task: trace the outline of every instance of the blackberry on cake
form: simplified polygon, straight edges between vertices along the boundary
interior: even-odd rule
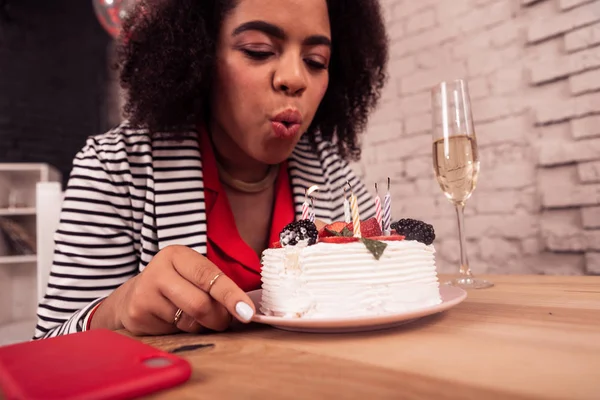
[[[406,240],[414,240],[422,243],[428,245],[432,244],[435,239],[435,232],[433,226],[422,221],[418,220],[405,218],[391,224],[391,228],[395,230],[400,235],[404,236]]]
[[[304,243],[308,245],[312,245],[316,244],[318,236],[318,231],[316,225],[312,222],[308,220],[300,220],[286,225],[280,234],[280,243],[282,247],[291,246],[295,246],[300,243]]]

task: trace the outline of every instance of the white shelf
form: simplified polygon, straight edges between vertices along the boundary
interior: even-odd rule
[[[36,263],[37,261],[37,256],[35,255],[16,255],[14,256],[0,256],[0,265],[5,264],[15,264]]]
[[[35,215],[36,213],[36,208],[34,207],[29,207],[25,208],[16,208],[10,209],[4,208],[0,208],[0,217],[5,216],[18,216]]]
[[[0,233],[0,322],[0,343],[30,340],[35,329],[35,306],[42,297],[46,288],[52,262],[54,247],[53,235],[58,225],[62,195],[61,175],[53,166],[42,163],[0,163],[0,219],[8,219],[19,226],[25,236],[29,236],[28,244],[36,254],[24,255],[12,255],[17,253],[4,233]]]

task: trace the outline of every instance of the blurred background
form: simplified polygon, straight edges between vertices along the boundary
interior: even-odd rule
[[[457,225],[454,208],[444,197],[433,176],[431,149],[431,87],[443,80],[464,77],[469,82],[475,126],[480,152],[481,169],[478,186],[465,208],[466,232],[471,269],[476,273],[600,274],[600,1],[578,0],[403,0],[383,0],[391,44],[390,77],[381,105],[372,118],[366,135],[360,170],[371,188],[374,182],[384,185],[388,176],[392,177],[393,214],[395,218],[406,217],[421,218],[433,224],[437,233],[436,246],[440,271],[456,272],[459,258]]]
[[[445,79],[465,78],[469,84],[481,164],[479,184],[466,206],[466,233],[471,267],[474,273],[529,274],[600,274],[600,0],[381,0],[390,38],[389,79],[380,104],[371,119],[363,141],[363,160],[353,165],[372,190],[377,181],[382,189],[390,177],[393,218],[419,218],[435,225],[439,272],[458,272],[459,250],[455,209],[445,198],[433,177],[431,125],[432,116],[430,88]],[[0,243],[0,343],[29,334],[52,255],[52,233],[57,223],[61,189],[70,174],[72,160],[88,136],[104,132],[121,121],[121,97],[112,65],[114,48],[109,11],[120,0],[97,0],[105,5],[106,13],[98,15],[91,0],[0,0],[0,226],[5,234]]]

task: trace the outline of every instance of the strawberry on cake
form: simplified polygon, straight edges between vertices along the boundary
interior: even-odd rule
[[[393,314],[440,304],[441,300],[435,262],[433,242],[435,235],[432,226],[421,221],[403,219],[392,224],[392,234],[385,236],[377,220],[373,218],[360,222],[360,236],[354,236],[352,223],[335,222],[326,226],[319,231],[314,223],[307,220],[294,222],[285,227],[280,235],[280,241],[262,253],[262,298],[260,306],[261,312],[266,315],[293,318],[345,318]]]

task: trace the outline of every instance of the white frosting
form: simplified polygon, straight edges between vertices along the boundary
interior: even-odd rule
[[[291,247],[265,250],[263,254],[261,313],[283,317],[322,318],[342,318],[391,314],[435,305],[441,303],[433,246],[407,240],[401,241],[387,241],[387,246],[380,259],[376,260],[361,242],[341,244],[321,243],[303,248]]]

